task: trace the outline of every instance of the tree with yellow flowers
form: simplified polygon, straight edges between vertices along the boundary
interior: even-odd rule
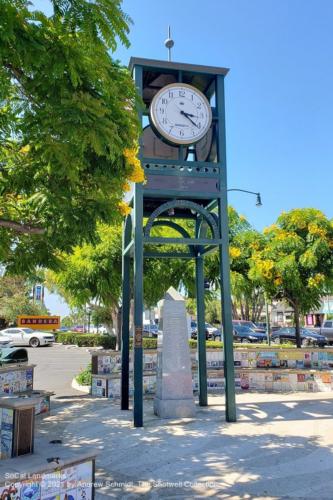
[[[333,222],[326,217],[321,211],[313,208],[303,208],[281,213],[275,224],[264,230],[265,238],[258,242],[250,260],[250,269],[249,276],[253,281],[262,285],[269,299],[285,299],[294,310],[297,347],[301,347],[300,328],[300,316],[319,306],[321,297],[328,291],[332,289],[333,279]]]
[[[229,235],[230,245],[229,249],[231,277],[232,306],[234,319],[259,321],[264,305],[264,298],[262,286],[256,282],[249,278],[250,262],[251,256],[258,246],[263,236],[258,231],[254,230],[244,216],[238,214],[236,210],[230,206],[228,211],[229,219]],[[215,287],[218,291],[220,287],[220,266],[218,253],[216,252],[208,256],[205,260],[205,272],[206,277],[210,282],[215,284]],[[207,305],[207,311],[212,307]]]

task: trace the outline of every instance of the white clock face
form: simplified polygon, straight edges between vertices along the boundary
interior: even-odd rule
[[[191,144],[196,142],[202,138],[208,131],[211,125],[212,119],[211,108],[208,101],[204,95],[194,87],[186,84],[177,83],[164,86],[154,97],[150,106],[150,118],[154,129],[165,139],[169,142],[177,144]]]

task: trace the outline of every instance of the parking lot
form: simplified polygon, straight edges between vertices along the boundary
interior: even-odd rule
[[[57,397],[82,394],[71,387],[72,380],[82,369],[86,368],[90,360],[90,356],[86,348],[81,348],[69,346],[57,345],[50,346],[52,347],[27,348],[29,362],[36,365],[34,376],[34,389],[40,389],[54,391]]]

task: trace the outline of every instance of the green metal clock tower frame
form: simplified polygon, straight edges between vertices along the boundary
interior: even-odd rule
[[[222,315],[224,342],[224,363],[226,410],[226,420],[230,422],[236,421],[232,317],[230,285],[226,157],[224,80],[229,69],[138,58],[132,58],[129,65],[138,91],[145,105],[139,113],[143,126],[147,120],[151,100],[162,87],[170,83],[186,83],[200,90],[212,104],[212,126],[204,141],[192,147],[178,146],[171,160],[155,155],[148,157],[143,138],[140,142],[139,156],[147,180],[146,184],[135,184],[133,196],[130,201],[132,213],[125,219],[123,237],[122,339],[121,409],[129,410],[129,375],[130,301],[134,298],[133,357],[134,398],[133,409],[135,427],[143,427],[143,355],[142,338],[143,316],[143,258],[178,258],[195,260],[198,338],[199,405],[207,407],[207,385],[204,286],[204,257],[214,251],[219,251]],[[176,238],[151,236],[151,232],[155,226],[170,227],[181,236]],[[191,219],[195,228],[195,237],[178,224],[179,219]],[[184,251],[169,251],[171,244],[183,247]],[[168,245],[168,251],[156,251],[156,246]],[[133,293],[131,293],[131,264],[133,260]]]

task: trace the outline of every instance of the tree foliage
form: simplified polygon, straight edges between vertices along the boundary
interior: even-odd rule
[[[249,277],[250,265],[250,259],[256,242],[262,238],[259,232],[254,230],[244,216],[238,214],[234,207],[229,207],[228,213],[229,217],[229,236],[230,244],[229,251],[231,275],[231,287],[232,297],[233,317],[249,320],[258,321],[264,304],[263,299],[262,287],[261,287]],[[214,286],[216,290],[220,290],[220,266],[218,253],[216,252],[207,258],[205,264],[205,270],[206,276]]]
[[[16,323],[17,316],[23,314],[32,315],[47,314],[48,312],[46,308],[43,304],[32,302],[30,297],[32,290],[32,285],[22,277],[5,276],[0,278],[0,317],[4,319],[7,323],[12,324]]]
[[[300,325],[300,314],[304,314],[320,305],[320,298],[332,287],[333,271],[333,223],[319,210],[312,208],[304,208],[282,213],[275,224],[264,230],[265,238],[255,242],[255,250],[250,261],[250,278],[263,286],[268,296],[272,299],[285,299],[295,311],[295,320],[297,331],[297,342],[300,347],[299,329]]]
[[[94,240],[96,227],[99,221],[114,222],[119,211],[119,204],[128,180],[142,180],[140,169],[135,161],[135,146],[139,130],[136,110],[137,100],[134,84],[129,72],[112,59],[108,51],[116,49],[118,41],[128,46],[127,34],[130,20],[120,8],[121,0],[53,0],[53,13],[49,18],[41,12],[31,10],[28,0],[0,0],[0,261],[10,270],[18,272],[30,270],[35,266],[55,267],[58,251],[70,251],[72,246]]]
[[[99,305],[100,309],[109,324],[117,322],[117,316],[121,299],[121,226],[114,226],[100,225],[98,231],[99,241],[94,244],[86,244],[75,248],[72,254],[62,255],[62,269],[55,273],[49,273],[47,281],[53,285],[72,307],[82,307],[91,302]],[[162,259],[151,258],[144,260],[144,303],[147,308],[153,306],[162,299],[167,289],[171,286],[186,292],[189,298],[187,302],[192,304],[192,315],[195,315],[195,265],[193,260],[169,259]],[[247,276],[249,269],[248,259],[249,239],[255,240],[258,236],[250,227],[244,217],[238,215],[234,209],[230,208],[230,237],[232,242],[231,251],[233,274],[241,277],[244,281],[241,286],[234,282],[233,295],[243,303],[250,303],[253,298],[254,285]],[[220,270],[217,252],[206,259],[206,277],[219,288]],[[220,310],[216,292],[205,291],[205,296],[207,312],[214,322],[218,320],[217,315]],[[179,236],[173,228],[157,226],[153,228],[152,236],[172,237]],[[184,251],[183,246],[171,245],[163,245],[163,251]],[[182,226],[192,234],[194,226],[192,221],[183,221]],[[149,248],[157,251],[162,251],[158,245]],[[234,255],[237,248],[237,259],[233,262]],[[244,234],[248,234],[248,239],[242,239]]]

